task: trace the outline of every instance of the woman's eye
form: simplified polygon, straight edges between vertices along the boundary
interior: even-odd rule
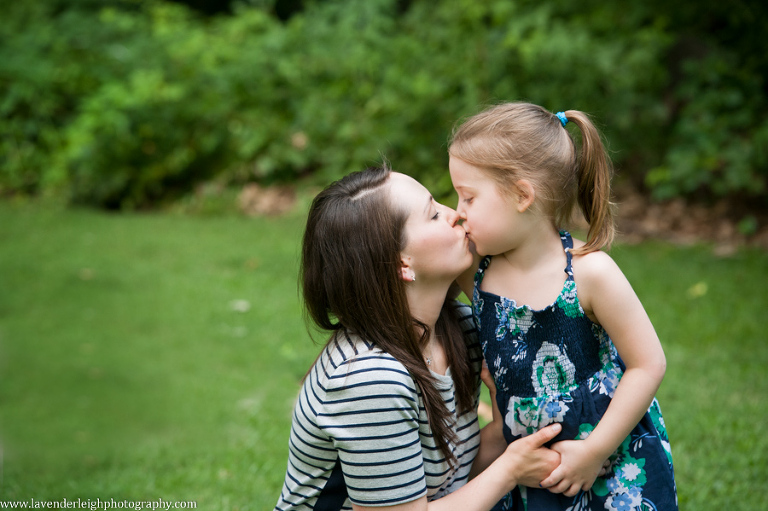
[[[432,220],[437,220],[439,218],[440,214],[440,213],[438,210],[432,218]]]
[[[470,204],[472,202],[473,198],[466,198],[468,199],[464,199],[464,202],[468,204]]]

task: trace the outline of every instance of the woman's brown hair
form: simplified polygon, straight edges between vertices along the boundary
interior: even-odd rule
[[[565,117],[580,129],[580,152],[572,137],[556,115],[537,105],[520,102],[512,102],[494,106],[470,118],[453,131],[448,154],[485,171],[506,191],[514,191],[516,181],[523,179],[531,183],[536,193],[535,207],[550,218],[558,230],[565,227],[571,220],[575,205],[578,204],[589,226],[586,245],[573,251],[574,255],[586,253],[610,246],[615,234],[615,227],[610,199],[613,169],[599,132],[586,113],[575,110],[564,111]]]
[[[333,332],[345,330],[373,343],[404,365],[419,388],[436,445],[451,464],[457,462],[448,443],[457,441],[450,423],[450,415],[421,354],[430,334],[426,325],[413,318],[407,301],[405,284],[401,278],[401,252],[406,242],[404,228],[408,213],[395,208],[389,197],[388,179],[391,171],[387,168],[373,168],[350,174],[329,186],[315,197],[310,209],[303,241],[300,276],[306,313],[319,328]],[[447,300],[443,306],[435,330],[444,347],[455,385],[459,414],[473,408],[477,380],[471,369],[466,346],[454,309]]]

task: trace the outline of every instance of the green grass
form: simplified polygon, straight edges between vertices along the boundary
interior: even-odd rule
[[[301,212],[277,219],[248,219],[232,215],[127,214],[117,215],[24,204],[0,203],[0,432],[3,446],[0,500],[125,499],[195,500],[204,510],[271,510],[279,493],[285,468],[292,406],[301,378],[320,349],[310,341],[302,320],[296,282],[298,250],[304,218]],[[748,250],[726,259],[714,257],[707,246],[681,248],[657,242],[636,246],[618,246],[612,253],[636,288],[658,330],[668,357],[668,373],[659,394],[673,448],[682,509],[760,509],[768,492],[768,377],[768,348],[763,327],[768,301],[768,254]]]
[[[2,354],[0,404],[5,461],[0,496],[4,499],[60,499],[65,497],[197,500],[201,509],[266,509],[274,504],[281,485],[292,404],[297,387],[316,350],[308,340],[301,318],[296,286],[297,252],[303,219],[299,216],[267,221],[234,217],[194,218],[174,216],[108,215],[84,211],[41,210],[0,204],[0,338]],[[243,299],[252,306],[243,313]]]

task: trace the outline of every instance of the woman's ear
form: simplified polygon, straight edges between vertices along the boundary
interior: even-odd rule
[[[535,199],[535,189],[529,180],[522,179],[515,182],[515,185],[517,192],[515,200],[518,211],[522,213],[528,209],[533,203]]]
[[[415,272],[413,270],[405,259],[401,259],[401,279],[408,282],[412,282],[416,280]]]

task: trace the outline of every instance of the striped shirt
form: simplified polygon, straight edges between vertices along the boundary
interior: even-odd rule
[[[435,444],[420,393],[412,377],[403,365],[371,343],[339,332],[323,351],[305,380],[295,407],[289,445],[289,459],[284,485],[275,510],[352,510],[351,502],[361,506],[388,506],[410,502],[425,495],[431,500],[454,491],[466,483],[471,466],[479,447],[479,428],[475,406],[467,413],[457,415],[454,387],[449,368],[444,375],[433,373],[438,388],[455,421],[454,428],[459,441],[451,447],[459,463],[452,469]],[[482,358],[470,307],[457,302],[473,370],[479,376]],[[475,404],[479,395],[479,378]]]

